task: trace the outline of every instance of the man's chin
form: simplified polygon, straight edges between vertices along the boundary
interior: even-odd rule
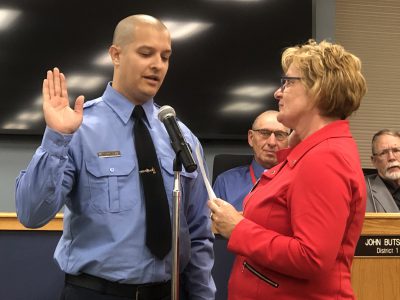
[[[278,163],[276,159],[266,159],[262,161],[264,167],[267,169],[271,168],[278,164]]]
[[[140,103],[144,103],[150,100],[151,99],[153,99],[156,94],[156,93],[148,91],[141,91],[143,92],[139,95],[138,99]]]
[[[400,171],[391,170],[387,170],[384,175],[385,179],[392,180],[396,180],[400,179]]]

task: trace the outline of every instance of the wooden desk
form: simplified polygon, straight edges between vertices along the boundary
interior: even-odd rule
[[[63,229],[63,214],[61,213],[57,214],[54,219],[49,222],[49,223],[42,227],[37,229],[32,229],[24,227],[18,220],[15,212],[1,212],[0,215],[0,230],[35,230],[58,231],[62,231]]]
[[[354,258],[352,269],[352,285],[358,300],[393,300],[400,299],[400,257],[387,257],[381,256],[357,257]],[[362,236],[400,236],[400,213],[366,213],[366,217],[364,223],[362,231]]]
[[[372,257],[356,257],[354,259],[352,269],[352,285],[358,300],[393,300],[400,299],[400,257],[384,257],[380,256]],[[362,234],[364,236],[372,235],[377,236],[400,236],[400,213],[366,213]],[[24,227],[18,220],[15,213],[0,213],[0,230],[35,230],[62,231],[63,227],[63,214],[57,214],[55,218],[46,225],[38,229],[29,229]]]

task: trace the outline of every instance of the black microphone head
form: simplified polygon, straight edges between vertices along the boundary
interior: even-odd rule
[[[165,105],[159,109],[158,116],[158,118],[162,123],[166,118],[171,117],[176,117],[176,115],[175,111],[171,106]]]

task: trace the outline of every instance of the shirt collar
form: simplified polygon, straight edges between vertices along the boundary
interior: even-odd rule
[[[256,162],[256,161],[253,157],[252,163],[251,163],[254,173],[254,174],[257,179],[261,177],[261,175],[265,170],[265,168]]]
[[[332,138],[343,137],[347,137],[351,138],[352,136],[350,132],[348,120],[337,120],[325,126],[321,129],[315,132],[293,148],[293,149],[282,151],[288,153],[286,160],[290,167],[294,167],[297,162],[311,149],[322,142],[328,139]]]
[[[126,125],[130,119],[135,105],[131,102],[124,96],[117,91],[112,87],[111,82],[109,82],[104,92],[102,97],[104,101],[119,117]],[[151,121],[154,110],[153,99],[150,99],[142,105],[146,115],[148,125],[151,129]]]
[[[153,99],[152,99],[142,104],[142,106],[145,112],[147,120],[147,123],[150,128],[152,127],[152,123],[153,119],[152,117],[155,112],[155,108],[153,104]]]

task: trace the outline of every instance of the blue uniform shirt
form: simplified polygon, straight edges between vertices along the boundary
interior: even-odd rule
[[[230,203],[239,211],[243,211],[243,201],[245,197],[250,191],[254,184],[251,176],[250,171],[249,164],[244,166],[239,166],[226,171],[220,174],[216,179],[213,188],[216,195],[218,197],[225,200]],[[253,167],[254,173],[257,181],[265,169],[260,165],[253,159],[251,166]]]
[[[134,105],[112,88],[109,83],[102,97],[85,103],[83,123],[73,135],[62,135],[47,127],[42,141],[26,171],[22,171],[17,179],[16,190],[16,203],[18,218],[26,227],[40,227],[49,222],[62,207],[66,205],[64,213],[64,230],[55,252],[55,258],[63,271],[72,274],[86,273],[113,281],[136,284],[171,280],[171,252],[162,261],[154,257],[145,245],[145,207],[142,188],[138,172],[138,166],[132,133],[134,122],[131,117]],[[200,172],[186,173],[183,168],[181,175],[180,248],[180,268],[191,299],[214,299],[215,287],[211,274],[213,263],[213,235],[210,227],[209,210],[206,204],[208,197]],[[173,164],[175,154],[171,146],[169,137],[164,126],[157,118],[158,108],[151,99],[143,105],[148,121],[147,125],[155,145],[172,216]],[[194,150],[199,142],[186,126],[180,123],[180,127],[187,141]]]

